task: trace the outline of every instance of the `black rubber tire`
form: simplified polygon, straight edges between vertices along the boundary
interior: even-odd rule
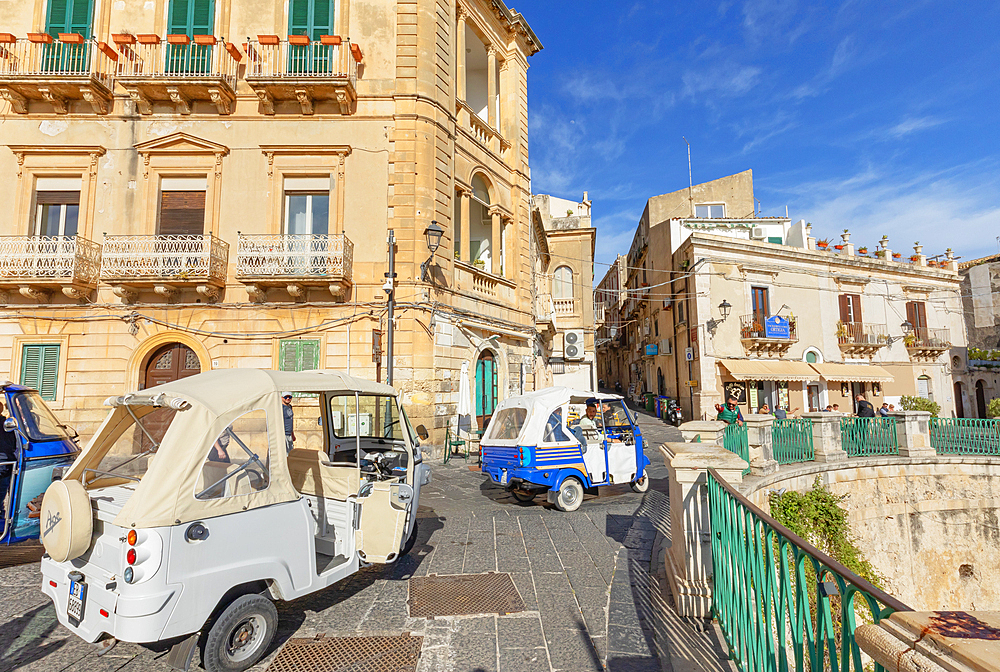
[[[647,492],[649,488],[649,480],[648,476],[644,474],[642,478],[636,481],[631,482],[630,486],[633,491],[641,494]]]
[[[415,520],[413,526],[411,533],[403,545],[400,552],[400,557],[407,555],[411,551],[415,544],[418,532],[418,521]]]
[[[214,621],[206,639],[202,654],[203,665],[208,672],[242,672],[251,667],[262,658],[270,646],[277,630],[278,616],[276,608],[272,601],[260,595],[253,594],[239,596],[225,608]],[[244,644],[233,647],[234,639],[244,638]]]
[[[513,497],[519,502],[523,503],[527,503],[533,501],[536,495],[535,494],[517,490],[511,490],[510,492]]]
[[[565,512],[571,512],[577,510],[581,505],[584,494],[584,490],[580,481],[573,477],[567,477],[561,485],[555,503],[558,510]]]

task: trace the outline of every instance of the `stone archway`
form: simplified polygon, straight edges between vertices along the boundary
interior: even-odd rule
[[[201,373],[201,363],[199,357],[190,347],[178,342],[172,342],[164,345],[153,351],[147,360],[143,370],[142,381],[142,387],[145,389]]]

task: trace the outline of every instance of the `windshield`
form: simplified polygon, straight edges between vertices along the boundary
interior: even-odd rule
[[[356,403],[354,395],[348,395],[331,397],[331,422],[335,438],[372,438],[404,441],[404,430],[400,420],[399,409],[395,397],[382,395],[359,395]]]
[[[126,419],[130,423],[104,456],[96,468],[87,470],[82,481],[86,487],[100,487],[105,484],[100,480],[119,476],[127,480],[139,481],[146,472],[158,448],[159,444],[176,415],[177,410],[166,408],[157,408],[140,417],[141,425],[137,425],[130,415]],[[138,414],[148,409],[140,407],[132,410]]]
[[[11,411],[13,416],[17,417],[19,426],[30,441],[70,440],[70,436],[66,432],[64,427],[56,418],[37,392],[22,392],[13,397]]]

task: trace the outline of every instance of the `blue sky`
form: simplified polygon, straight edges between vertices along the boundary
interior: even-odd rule
[[[997,252],[1000,225],[1000,2],[849,0],[838,3],[797,2],[793,0],[569,2],[562,0],[522,0],[513,6],[525,16],[546,48],[529,60],[529,124],[533,192],[578,199],[588,190],[598,231],[597,261],[605,264],[626,251],[647,198],[687,187],[686,136],[691,145],[695,184],[752,168],[756,195],[764,215],[784,215],[813,222],[814,236],[835,238],[845,228],[852,230],[852,242],[872,245],[885,233],[893,250],[909,254],[916,239],[930,256],[951,247],[966,260]],[[608,267],[598,263],[595,281]]]

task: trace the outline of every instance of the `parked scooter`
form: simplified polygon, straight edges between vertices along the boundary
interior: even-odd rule
[[[682,414],[679,402],[678,400],[672,398],[668,398],[666,412],[664,416],[666,421],[675,426],[679,426],[682,421]]]

